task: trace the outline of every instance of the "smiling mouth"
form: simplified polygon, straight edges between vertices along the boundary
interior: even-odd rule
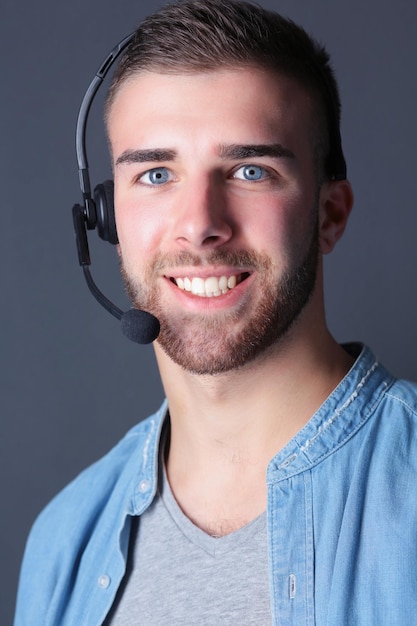
[[[180,289],[189,292],[194,295],[211,298],[212,297],[217,297],[227,293],[247,278],[250,274],[247,272],[235,275],[216,277],[215,276],[204,279],[200,277],[179,277],[169,279]]]

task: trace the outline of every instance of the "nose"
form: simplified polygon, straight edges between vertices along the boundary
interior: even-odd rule
[[[231,218],[229,214],[224,190],[220,182],[213,179],[199,179],[192,182],[185,183],[177,199],[178,203],[175,210],[175,217],[174,236],[178,244],[185,249],[198,248],[206,249],[219,247],[229,241],[233,233]]]

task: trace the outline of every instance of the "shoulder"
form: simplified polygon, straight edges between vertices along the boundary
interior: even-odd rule
[[[136,425],[101,459],[82,472],[49,503],[40,514],[33,525],[27,543],[20,576],[18,603],[19,610],[29,607],[42,613],[59,587],[62,593],[68,586],[67,593],[73,584],[75,573],[89,567],[91,563],[100,563],[106,552],[119,549],[117,538],[123,527],[127,516],[141,513],[152,500],[156,484],[159,437],[166,412],[165,403],[158,412]],[[140,485],[146,483],[147,489],[141,491]],[[42,577],[37,576],[39,571],[43,572]]]
[[[406,437],[417,442],[417,384],[410,381],[399,379],[393,379],[381,395],[379,403],[375,408],[379,430],[388,437],[393,439],[398,436]]]
[[[165,403],[160,410],[135,426],[105,456],[82,472],[57,495],[42,511],[33,525],[28,539],[22,569],[39,559],[45,562],[49,556],[55,558],[65,558],[64,541],[75,553],[95,535],[109,531],[111,526],[118,527],[127,514],[141,512],[136,510],[141,504],[139,486],[145,475],[150,486],[157,471],[156,466],[158,455],[159,437],[166,412]],[[151,498],[151,489],[148,489],[147,498]]]
[[[405,476],[410,482],[410,488],[415,489],[417,474],[417,384],[406,380],[394,379],[381,396],[379,404],[374,409],[366,429],[367,455],[369,460],[380,475],[385,477],[386,485],[390,484],[394,479],[403,482]]]
[[[128,497],[130,488],[142,471],[147,470],[153,459],[153,455],[159,444],[159,436],[165,412],[162,406],[160,411],[150,416],[136,425],[104,456],[83,471],[60,492],[44,509],[40,514],[34,525],[34,530],[47,522],[52,523],[55,517],[63,518],[64,514],[79,513],[80,502],[83,502],[83,511],[88,510],[92,512],[96,507],[100,507],[117,493],[120,488],[123,492],[122,499]]]
[[[417,420],[417,383],[406,380],[398,379],[390,386],[386,393],[386,400],[396,410],[409,415],[411,419]]]

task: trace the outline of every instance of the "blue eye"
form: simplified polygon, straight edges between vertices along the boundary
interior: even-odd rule
[[[264,178],[266,173],[264,168],[260,166],[256,165],[245,165],[238,168],[234,173],[234,177],[240,179],[250,181],[258,181]]]
[[[164,167],[154,168],[149,170],[143,174],[140,178],[140,182],[151,185],[161,185],[168,182],[171,178],[170,173],[168,169]]]

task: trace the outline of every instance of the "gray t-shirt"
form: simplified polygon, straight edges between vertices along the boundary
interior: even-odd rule
[[[127,573],[111,612],[105,622],[106,626],[246,626],[253,625],[266,626],[271,623],[268,574],[266,528],[266,512],[242,528],[223,537],[212,537],[193,524],[183,513],[172,494],[165,472],[161,472],[159,492],[152,504],[133,527]]]

